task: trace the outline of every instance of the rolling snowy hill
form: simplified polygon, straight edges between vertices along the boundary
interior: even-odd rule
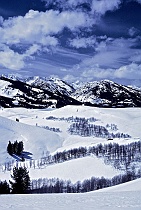
[[[24,150],[27,152],[32,153],[31,158],[37,158],[41,157],[43,152],[47,152],[48,151],[53,152],[60,147],[61,147],[62,143],[62,142],[59,136],[55,133],[36,126],[33,126],[25,124],[8,119],[4,117],[0,117],[0,132],[1,136],[0,141],[1,148],[0,153],[0,162],[2,163],[7,160],[12,158],[7,154],[7,153],[6,149],[9,141],[13,141],[14,142],[15,140],[19,141],[23,141],[25,146],[24,145]]]
[[[56,163],[52,165],[40,165],[41,159],[39,158],[46,157],[47,153],[53,155],[59,152],[67,151],[71,149],[82,147],[90,148],[101,143],[104,145],[111,143],[117,143],[120,145],[127,145],[131,143],[140,141],[141,135],[140,125],[141,123],[141,108],[115,108],[117,109],[109,108],[101,108],[82,106],[66,106],[59,109],[40,109],[10,108],[0,109],[0,114],[1,144],[2,149],[0,154],[1,164],[1,169],[0,176],[2,180],[6,179],[9,180],[12,171],[5,171],[5,162],[11,161],[11,157],[6,153],[6,149],[8,141],[23,140],[25,151],[29,152],[34,155],[29,156],[33,159],[32,166],[29,158],[24,163],[20,162],[19,165],[26,165],[30,173],[31,179],[48,178],[59,178],[65,180],[70,180],[74,183],[78,181],[82,181],[93,176],[100,177],[102,176],[107,177],[112,177],[123,172],[115,169],[112,165],[105,165],[104,160],[97,158],[94,156],[87,156],[77,159],[71,159],[65,162]],[[98,128],[104,128],[109,134],[113,133],[114,135],[123,133],[129,136],[128,138],[123,136],[118,138],[118,137],[108,140],[108,136],[106,135],[95,136],[95,133],[89,135],[73,134],[69,133],[69,129],[76,120],[79,121],[85,122],[85,126],[94,124]],[[140,165],[138,162],[136,166],[139,170]],[[15,122],[17,117],[20,122]]]

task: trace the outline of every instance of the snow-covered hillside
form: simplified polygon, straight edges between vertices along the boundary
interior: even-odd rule
[[[73,183],[77,181],[82,181],[87,178],[91,178],[92,176],[99,177],[103,176],[106,177],[112,177],[123,172],[116,170],[110,166],[104,164],[104,160],[93,157],[85,157],[78,159],[73,159],[68,161],[47,166],[47,165],[39,167],[38,159],[45,156],[48,150],[53,156],[57,152],[62,152],[65,150],[82,147],[86,147],[88,148],[96,145],[100,143],[105,144],[113,143],[124,144],[128,144],[136,141],[140,141],[141,135],[140,125],[141,123],[141,108],[132,108],[124,109],[118,108],[114,109],[98,108],[82,106],[68,106],[58,109],[48,109],[40,110],[20,108],[16,108],[0,109],[1,149],[0,157],[1,159],[1,163],[4,168],[4,162],[8,162],[11,157],[6,153],[6,149],[8,141],[23,140],[25,151],[29,152],[34,155],[29,156],[34,159],[35,159],[36,163],[35,169],[29,167],[30,161],[26,158],[26,162],[20,164],[25,164],[28,168],[32,179],[45,178],[59,178],[65,180],[71,180]],[[119,133],[124,133],[129,135],[131,137],[125,138],[123,137],[119,138],[115,138],[108,140],[108,136],[96,136],[94,135],[86,136],[69,133],[70,125],[76,120],[84,118],[87,119],[92,124],[106,128],[109,133],[113,132],[114,134]],[[1,168],[0,176],[3,181],[5,179],[10,180],[10,172],[3,173]],[[17,117],[20,122],[15,122]]]
[[[3,163],[9,159],[11,159],[6,150],[9,141],[10,141],[14,142],[15,140],[24,142],[24,150],[27,152],[31,153],[31,158],[35,158],[36,159],[40,157],[42,157],[42,153],[48,151],[53,152],[57,149],[62,146],[62,142],[59,136],[55,133],[36,126],[29,125],[14,121],[0,116],[0,143],[1,147],[0,154],[0,162]]]
[[[66,180],[71,180],[72,183],[76,183],[78,181],[82,181],[86,179],[90,179],[93,176],[97,177],[101,177],[101,175],[107,178],[111,178],[120,173],[122,173],[118,170],[116,170],[111,166],[107,165],[106,166],[102,160],[95,157],[87,157],[85,158],[77,159],[62,163],[56,164],[58,165],[53,165],[46,167],[46,168],[39,171],[38,169],[29,169],[30,176],[34,179],[45,178],[47,177],[48,179],[51,178],[58,177],[59,179]],[[96,166],[98,166],[97,168],[96,170]]]
[[[1,109],[0,111],[0,115],[7,118],[15,121],[17,117],[22,123],[29,125],[44,127],[48,126],[50,128],[58,128],[62,132],[57,132],[63,142],[61,147],[59,147],[59,151],[71,148],[82,146],[87,146],[98,143],[103,142],[107,143],[107,138],[104,138],[92,136],[84,137],[77,135],[71,135],[68,132],[69,125],[73,123],[68,119],[71,117],[75,117],[88,119],[93,117],[97,120],[93,124],[102,126],[106,126],[107,124],[111,125],[112,124],[116,125],[117,129],[116,131],[112,131],[111,127],[108,128],[109,132],[115,132],[113,133],[119,132],[129,134],[132,138],[115,138],[113,142],[117,142],[120,144],[124,144],[139,140],[141,137],[141,131],[140,127],[141,121],[141,108],[115,108],[117,109],[109,108],[99,108],[83,106],[66,106],[59,109],[48,109],[40,110],[19,108]]]
[[[85,179],[89,179],[94,176],[99,177],[103,176],[106,178],[111,178],[124,172],[119,170],[115,170],[112,166],[108,165],[105,165],[103,160],[95,157],[86,157],[84,158],[83,158],[72,160],[62,163],[51,165],[45,167],[43,166],[39,168],[37,167],[35,168],[31,168],[28,166],[28,162],[21,164],[22,165],[26,164],[25,165],[30,168],[28,168],[29,174],[31,178],[31,179],[35,179],[37,180],[41,178],[46,178],[50,179],[54,178],[58,178],[61,180],[70,180],[74,184],[78,181],[82,181],[82,183]],[[9,172],[4,172],[6,173],[0,173],[1,180],[7,180],[11,179],[11,177]]]

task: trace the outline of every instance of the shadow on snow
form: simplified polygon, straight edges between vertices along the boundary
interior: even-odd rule
[[[14,154],[11,156],[16,159],[18,161],[25,161],[25,159],[32,160],[31,154],[32,156],[33,154],[32,153],[25,151],[24,151],[20,154],[22,155],[18,155]]]

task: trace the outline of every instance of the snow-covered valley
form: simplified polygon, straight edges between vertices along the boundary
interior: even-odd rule
[[[123,172],[113,168],[109,165],[105,165],[104,160],[92,156],[75,159],[70,160],[66,162],[51,165],[39,166],[39,160],[44,157],[49,153],[53,156],[57,152],[63,152],[75,148],[84,147],[88,148],[100,144],[118,143],[120,145],[125,145],[134,142],[140,141],[141,131],[139,126],[141,123],[141,108],[119,108],[113,109],[99,108],[80,106],[68,106],[58,109],[47,109],[41,110],[17,108],[0,109],[1,148],[0,156],[1,160],[1,169],[0,176],[2,180],[6,179],[9,180],[11,171],[5,171],[5,162],[12,161],[13,158],[6,152],[8,141],[21,140],[24,142],[24,150],[32,155],[24,162],[20,162],[20,165],[26,165],[29,169],[31,179],[48,178],[59,178],[65,180],[71,180],[73,183],[77,181],[82,181],[93,176],[98,177],[104,176],[105,177],[112,177]],[[109,125],[109,132],[130,134],[130,138],[118,138],[110,139],[106,136],[91,136],[71,135],[68,131],[70,125],[72,124],[71,119],[72,115],[75,118],[97,119],[92,123],[96,125],[103,126]],[[32,159],[35,160],[35,166],[29,166]],[[53,132],[50,128],[55,128],[59,130],[59,132]],[[18,117],[19,122],[15,121]]]
[[[139,142],[141,137],[141,132],[140,128],[141,120],[141,108],[100,108],[84,106],[66,106],[59,109],[36,109],[14,108],[0,108],[0,131],[1,135],[0,168],[0,179],[9,181],[11,178],[12,170],[5,170],[6,163],[12,163],[13,165],[26,166],[28,169],[31,180],[38,180],[46,178],[51,179],[70,180],[72,184],[83,181],[92,177],[103,177],[109,179],[124,173],[123,170],[117,169],[110,164],[105,164],[103,157],[99,158],[94,155],[89,155],[57,163],[40,165],[40,160],[50,154],[52,156],[60,152],[67,151],[82,147],[89,149],[100,144],[104,145],[117,143],[120,145],[128,145],[134,142]],[[133,209],[137,210],[141,209],[140,194],[141,196],[141,183],[140,178],[126,183],[88,193],[79,194],[48,194],[38,195],[11,195],[1,196],[2,201],[0,205],[1,210],[6,210],[12,208],[16,210],[23,209],[30,209],[34,207],[34,209],[44,209],[48,208],[50,210],[63,209],[93,209],[102,210]],[[105,134],[101,136],[90,135],[88,136],[70,133],[69,130],[70,126],[78,119],[82,120],[85,118],[90,123],[97,126],[101,126],[107,129],[110,134],[123,133],[130,136],[127,138],[122,137],[110,139]],[[25,160],[25,162],[17,161],[7,153],[6,148],[9,140],[12,141],[23,141],[24,145],[24,151],[29,154]],[[138,161],[134,166],[140,169],[140,164]],[[10,205],[8,199],[12,199]]]

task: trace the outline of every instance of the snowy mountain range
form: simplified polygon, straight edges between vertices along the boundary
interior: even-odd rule
[[[114,82],[108,80],[96,81],[87,83],[77,87],[69,84],[62,80],[58,78],[49,78],[51,79],[37,77],[29,78],[25,80],[17,79],[19,78],[2,76],[0,78],[0,88],[1,86],[0,95],[0,107],[16,107],[37,108],[41,108],[54,107],[59,108],[68,105],[80,105],[82,104],[90,106],[107,107],[141,107],[141,90],[133,88],[118,84]]]
[[[72,104],[73,105],[79,105],[82,103],[70,97],[70,92],[72,92],[73,88],[64,82],[60,80],[51,79],[46,81],[35,77],[33,80],[33,78],[29,80],[25,81],[23,81],[16,79],[1,76],[0,80],[1,92],[0,103],[1,107],[16,107],[37,108],[45,108],[50,106],[54,106],[58,108],[63,106]]]

